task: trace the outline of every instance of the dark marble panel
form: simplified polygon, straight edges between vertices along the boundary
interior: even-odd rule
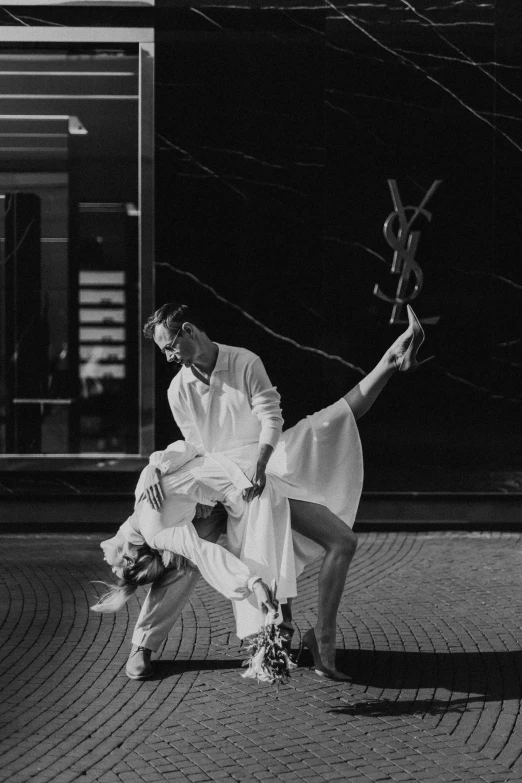
[[[432,220],[420,217],[414,228],[421,232],[416,257],[425,283],[414,304],[428,333],[424,356],[434,354],[434,361],[413,376],[394,378],[370,414],[360,422],[367,464],[367,490],[520,492],[522,393],[520,174],[522,103],[522,10],[518,2],[383,0],[379,3],[347,2],[213,2],[198,4],[161,0],[154,9],[102,9],[95,22],[156,26],[157,300],[177,299],[196,303],[204,310],[213,339],[247,346],[261,354],[283,397],[287,425],[333,400],[361,378],[401,329],[388,323],[392,306],[374,296],[375,284],[393,298],[398,279],[390,274],[393,250],[383,235],[383,223],[393,210],[388,180],[395,179],[404,205],[418,206],[434,180],[442,180],[427,205]],[[173,369],[158,362],[158,449],[177,435],[164,396]],[[95,21],[82,9],[42,9],[42,23],[90,24]]]
[[[382,234],[383,221],[394,210],[387,180],[395,179],[405,205],[417,206],[435,180],[442,180],[427,206],[432,216],[414,225],[421,233],[416,257],[424,275],[424,286],[415,304],[421,318],[428,319],[425,355],[436,354],[432,363],[413,377],[395,379],[361,426],[367,459],[367,488],[505,491],[520,462],[520,375],[515,364],[520,346],[520,276],[515,247],[519,239],[515,186],[520,149],[519,54],[498,6],[476,2],[448,4],[390,2],[377,4],[325,4],[325,13],[287,7],[278,14],[212,8],[211,19],[220,25],[207,33],[177,30],[174,38],[158,37],[158,132],[159,237],[167,251],[160,259],[160,299],[179,298],[202,303],[217,340],[248,345],[262,354],[283,395],[288,424],[346,391],[369,369],[401,327],[388,325],[392,306],[373,296],[376,283],[393,298],[398,280],[390,274],[393,251]],[[159,440],[170,416],[160,396]],[[168,383],[169,370],[160,373],[159,385]],[[519,17],[511,6],[506,18]]]
[[[209,329],[215,339],[232,344],[245,344],[261,354],[284,396],[289,421],[310,412],[310,396],[315,397],[320,361],[316,355],[289,344],[288,340],[315,348],[319,332],[315,302],[322,264],[325,162],[323,97],[325,62],[324,37],[273,11],[268,19],[258,13],[244,13],[240,29],[158,33],[157,84],[157,191],[158,274],[160,298],[197,302],[206,312]],[[169,410],[160,396],[158,440],[164,429],[172,429]],[[165,388],[172,369],[159,367],[158,385]],[[301,401],[295,391],[306,383],[310,389]]]
[[[433,364],[405,383],[396,382],[362,425],[372,485],[380,486],[379,471],[385,476],[389,459],[409,473],[410,482],[426,485],[426,474],[438,476],[442,487],[449,484],[441,479],[449,466],[458,474],[474,470],[473,487],[492,485],[479,468],[517,467],[522,454],[515,432],[520,431],[521,416],[520,373],[499,372],[495,347],[520,336],[520,271],[515,269],[508,249],[518,233],[512,230],[502,252],[499,203],[505,182],[500,185],[499,159],[515,170],[520,164],[520,91],[513,90],[520,59],[499,61],[498,11],[493,4],[473,3],[428,4],[386,3],[386,9],[354,4],[349,9],[330,6],[327,23],[329,66],[327,91],[329,170],[327,186],[331,277],[345,276],[341,290],[357,289],[345,346],[357,336],[353,350],[367,356],[363,334],[374,340],[391,314],[391,306],[373,296],[375,282],[392,297],[398,281],[389,275],[393,251],[380,231],[384,220],[393,210],[387,179],[396,179],[403,202],[416,207],[435,179],[442,182],[428,205],[432,222],[420,219],[414,227],[421,231],[416,258],[424,273],[424,287],[415,304],[420,317],[440,319],[436,324],[428,324],[426,354],[435,353]],[[511,106],[499,112],[499,93]],[[418,463],[417,480],[411,472],[410,462]],[[507,81],[498,76],[502,67],[510,73]]]

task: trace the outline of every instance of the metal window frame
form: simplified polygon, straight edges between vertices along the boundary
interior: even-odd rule
[[[138,143],[138,227],[139,319],[141,324],[154,308],[154,90],[154,32],[152,28],[80,27],[16,27],[6,26],[1,28],[0,37],[2,41],[24,44],[41,43],[98,43],[117,44],[134,43],[138,45],[139,56]],[[117,459],[122,462],[148,456],[154,450],[154,415],[155,411],[154,380],[154,354],[152,341],[141,339],[139,353],[139,453],[125,453],[7,454],[0,455],[0,465],[29,460],[41,461],[64,460],[76,461]]]
[[[75,0],[75,5],[83,7],[110,6],[123,6],[139,8],[144,6],[153,7],[155,4],[155,0]],[[37,6],[71,5],[70,0],[32,0],[26,5]],[[20,6],[20,0],[3,0],[2,5],[7,6]]]

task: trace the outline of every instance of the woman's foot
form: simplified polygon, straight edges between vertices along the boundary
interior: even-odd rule
[[[338,671],[335,667],[335,642],[331,643],[321,642],[319,645],[313,628],[303,635],[298,660],[303,648],[307,648],[313,656],[315,673],[320,676],[337,681],[351,681],[350,676]]]
[[[320,640],[318,640],[318,635],[314,629],[314,636],[316,640],[321,660],[327,668],[330,678],[341,681],[351,681],[351,677],[336,669],[336,642],[335,633],[329,638],[324,637]]]
[[[416,369],[428,361],[433,357],[417,363],[416,356],[425,338],[424,332],[420,323],[411,307],[407,304],[407,309],[409,325],[407,329],[393,344],[388,351],[388,356],[392,364],[397,370],[405,372],[411,371]]]

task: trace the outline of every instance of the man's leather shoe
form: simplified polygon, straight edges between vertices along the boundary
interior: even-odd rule
[[[126,665],[125,672],[130,679],[140,680],[149,678],[153,672],[153,666],[151,662],[151,657],[152,651],[146,647],[133,645]]]

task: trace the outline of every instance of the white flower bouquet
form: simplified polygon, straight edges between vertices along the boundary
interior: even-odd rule
[[[265,682],[279,686],[290,678],[290,673],[297,665],[290,657],[285,647],[285,641],[281,635],[276,621],[279,615],[279,604],[276,598],[277,588],[277,583],[274,579],[268,592],[269,601],[259,598],[264,603],[265,623],[256,636],[250,640],[247,650],[251,655],[241,664],[248,669],[241,676],[246,679],[254,679],[260,682]]]
[[[250,654],[241,666],[249,668],[241,676],[247,679],[255,679],[259,682],[265,682],[279,686],[290,678],[292,669],[296,668],[297,664],[293,662],[284,647],[284,641],[280,634],[277,626],[270,622],[262,628],[247,649]]]

